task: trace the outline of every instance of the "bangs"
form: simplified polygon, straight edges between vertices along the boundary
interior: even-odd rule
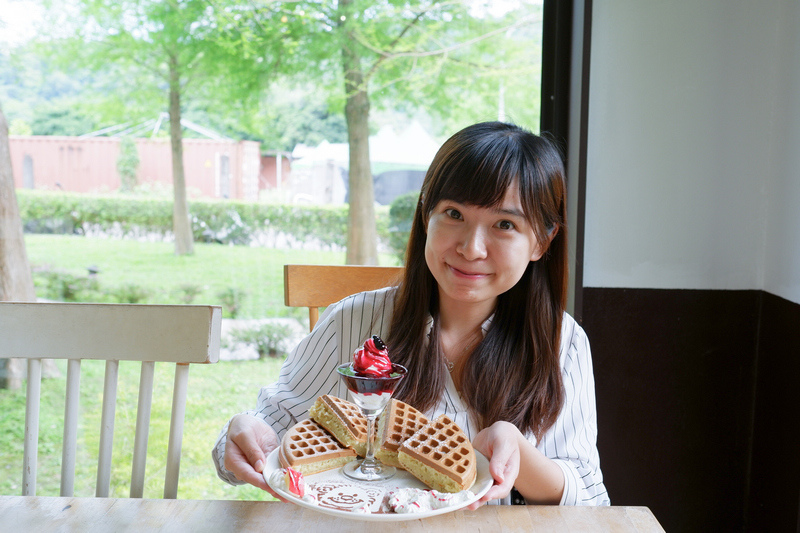
[[[517,186],[522,209],[540,242],[545,242],[553,227],[563,227],[565,223],[563,212],[564,204],[563,162],[555,145],[545,138],[531,134],[515,126],[503,123],[481,123],[460,131],[444,143],[435,157],[423,182],[418,213],[422,229],[427,227],[427,218],[442,199],[484,208],[495,208],[501,205],[508,190],[512,187]]]
[[[492,139],[484,138],[472,145],[469,150],[463,150],[461,156],[445,162],[440,171],[440,177],[435,188],[430,191],[427,200],[430,211],[440,200],[451,200],[459,203],[483,207],[494,207],[501,204],[506,192],[520,176],[522,163],[518,151],[514,150],[512,135],[503,135]]]

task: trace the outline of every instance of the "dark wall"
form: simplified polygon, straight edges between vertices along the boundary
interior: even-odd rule
[[[613,505],[648,505],[667,531],[753,531],[769,517],[772,531],[793,531],[797,528],[800,479],[800,440],[798,434],[800,375],[798,368],[800,337],[800,306],[759,291],[670,290],[589,288],[583,289],[583,325],[591,341],[596,381],[601,465]],[[785,450],[769,446],[776,440],[785,440],[786,454],[778,461],[773,453]],[[774,355],[776,343],[789,349]],[[789,439],[778,438],[790,428]],[[758,483],[759,496],[751,493]]]
[[[800,305],[766,293],[763,298],[758,356],[758,367],[753,438],[752,465],[748,519],[748,531],[800,531]]]

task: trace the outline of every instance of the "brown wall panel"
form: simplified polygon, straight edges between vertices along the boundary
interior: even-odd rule
[[[601,466],[613,505],[648,505],[667,531],[742,531],[745,513],[755,371],[760,291],[715,291],[584,288],[583,324],[592,346],[597,396]]]
[[[752,465],[748,519],[748,531],[800,531],[800,305],[764,292],[758,352],[758,367],[753,438]]]

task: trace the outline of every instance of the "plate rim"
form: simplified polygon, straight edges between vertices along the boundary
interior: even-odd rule
[[[448,513],[461,509],[479,500],[493,485],[494,481],[489,471],[489,461],[483,454],[476,450],[477,473],[475,482],[471,488],[475,496],[464,502],[451,506],[421,513],[357,513],[323,507],[316,504],[307,502],[287,491],[269,482],[273,472],[282,467],[278,457],[279,448],[275,448],[268,456],[262,474],[268,486],[289,502],[321,513],[353,520],[372,521],[400,521],[421,519]],[[331,470],[308,476],[307,482],[314,482],[314,476],[323,474],[330,475]]]

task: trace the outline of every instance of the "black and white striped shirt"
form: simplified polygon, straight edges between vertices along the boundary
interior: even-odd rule
[[[313,330],[289,355],[282,367],[277,382],[261,389],[256,409],[246,412],[262,419],[274,429],[280,438],[295,423],[308,417],[308,411],[318,396],[326,394],[347,398],[348,391],[334,370],[336,366],[350,361],[354,351],[371,335],[387,336],[393,309],[394,287],[352,295],[328,307]],[[561,467],[566,480],[561,505],[610,505],[603,481],[596,444],[597,428],[593,371],[588,340],[583,330],[568,314],[563,317],[560,356],[565,393],[565,404],[557,420],[539,443],[532,434],[527,437],[539,450]],[[425,415],[432,418],[444,413],[456,422],[472,440],[480,430],[473,421],[452,380],[449,380],[438,405]],[[220,478],[232,484],[241,484],[223,465],[224,451],[227,429],[226,424],[212,453]],[[506,498],[495,503],[510,503],[510,498]],[[484,325],[485,332],[491,317]]]

